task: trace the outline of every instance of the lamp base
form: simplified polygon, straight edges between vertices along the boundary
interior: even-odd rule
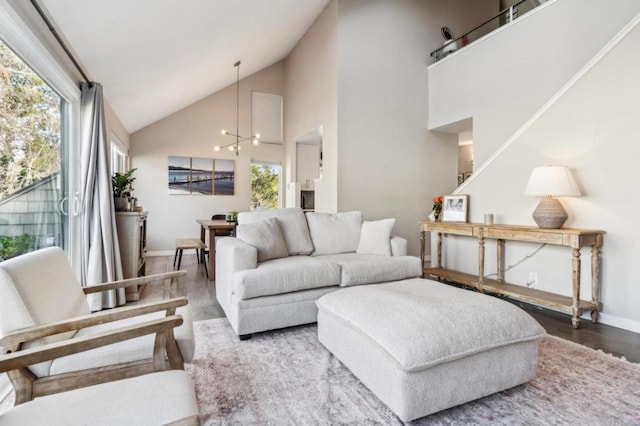
[[[532,215],[533,219],[540,228],[547,229],[557,229],[561,227],[569,216],[559,201],[559,200],[552,198],[543,198],[540,202]]]

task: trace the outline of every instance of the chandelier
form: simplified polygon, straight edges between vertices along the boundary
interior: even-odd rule
[[[218,145],[214,146],[214,151],[217,152],[225,148],[233,152],[235,152],[237,157],[241,148],[240,143],[241,143],[250,139],[253,145],[258,145],[259,143],[260,134],[257,133],[249,137],[243,137],[239,135],[239,77],[241,60],[233,64],[237,68],[236,89],[236,130],[235,134],[223,129],[221,132],[222,135],[227,135],[235,137],[235,141],[228,144],[220,146]]]

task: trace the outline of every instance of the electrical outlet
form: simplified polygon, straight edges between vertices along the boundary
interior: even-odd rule
[[[538,282],[538,277],[537,272],[530,272],[529,274],[529,278],[526,284],[528,288],[529,287],[532,287],[537,286]]]

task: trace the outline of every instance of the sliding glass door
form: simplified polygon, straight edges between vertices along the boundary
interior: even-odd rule
[[[65,160],[66,146],[65,120],[68,109],[67,102],[15,53],[5,43],[0,41],[0,259],[6,259],[40,248],[55,245],[65,247],[68,239],[68,218],[64,200],[68,198],[67,191],[67,177]]]
[[[72,141],[78,141],[80,92],[77,84],[52,56],[30,29],[4,2],[0,2],[0,261],[31,251],[50,246],[58,246],[66,249],[73,264],[78,251],[74,240],[79,235],[76,231],[79,203],[74,194],[78,193],[79,144]]]

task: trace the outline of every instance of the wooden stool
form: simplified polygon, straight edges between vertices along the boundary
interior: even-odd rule
[[[185,249],[196,249],[196,254],[197,262],[200,263],[201,256],[200,251],[205,249],[205,243],[198,239],[176,239],[176,249],[174,257],[174,261],[173,266],[176,267],[176,259],[177,261],[177,268],[175,269],[180,269],[181,261],[184,248]],[[208,278],[208,273],[207,266],[206,262],[203,262],[207,276]]]

